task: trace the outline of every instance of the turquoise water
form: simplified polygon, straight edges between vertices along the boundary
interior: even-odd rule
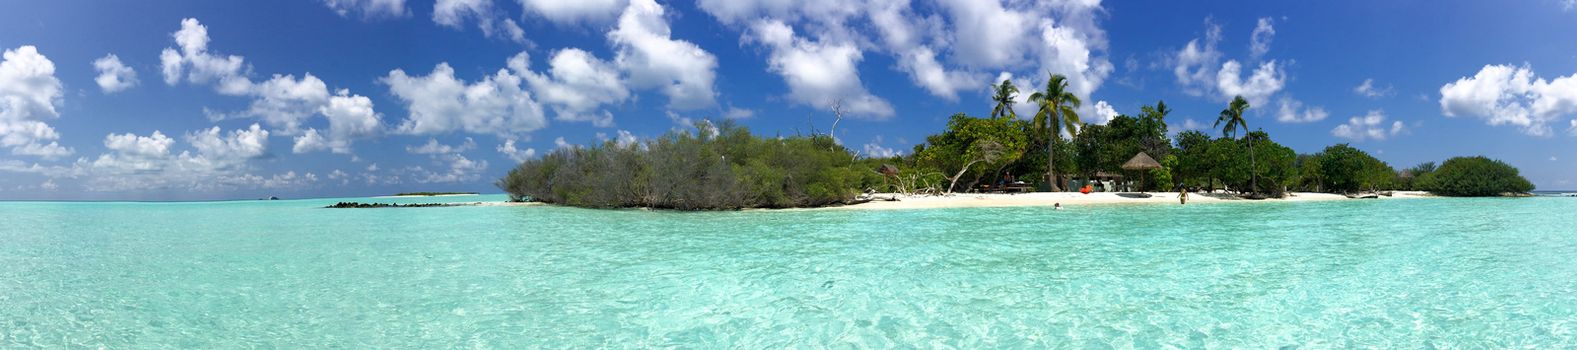
[[[703,213],[600,211],[552,207],[463,207],[380,209],[317,209],[340,199],[187,203],[82,203],[0,202],[0,348],[522,348],[779,348],[788,347],[1119,348],[1199,347],[1572,348],[1577,341],[1577,198],[1433,199],[1296,203],[1076,207],[1061,211],[1033,208],[879,211],[828,210]],[[500,196],[401,200],[407,202],[502,200]]]

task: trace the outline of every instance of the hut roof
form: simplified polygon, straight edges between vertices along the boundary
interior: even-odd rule
[[[1130,160],[1121,165],[1121,168],[1127,170],[1136,170],[1157,169],[1162,167],[1162,165],[1144,152],[1140,152]]]

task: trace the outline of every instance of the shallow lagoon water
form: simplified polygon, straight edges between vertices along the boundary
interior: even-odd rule
[[[1360,347],[1571,348],[1577,340],[1577,198],[1441,199],[1189,205],[1110,205],[1067,208],[989,208],[891,211],[809,210],[690,213],[633,210],[603,211],[544,206],[368,209],[319,209],[338,200],[410,202],[502,200],[501,196],[397,199],[340,199],[179,203],[96,203],[0,202],[0,348],[37,347],[182,348],[391,348],[476,347],[618,348],[947,347],[959,348]]]

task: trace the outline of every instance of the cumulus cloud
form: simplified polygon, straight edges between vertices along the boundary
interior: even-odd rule
[[[1252,58],[1257,59],[1268,53],[1270,45],[1276,33],[1271,18],[1263,17],[1258,19],[1256,27],[1251,34],[1251,39],[1250,50]]]
[[[1281,97],[1278,102],[1279,107],[1276,113],[1276,117],[1279,122],[1288,123],[1309,123],[1323,120],[1327,118],[1329,114],[1324,108],[1316,106],[1311,106],[1306,108],[1302,102],[1288,97]]]
[[[526,54],[522,52],[510,60],[510,66],[515,68],[541,100],[554,107],[555,119],[569,121],[588,121],[597,126],[612,126],[612,113],[600,108],[605,105],[621,103],[631,95],[621,79],[619,72],[609,64],[580,49],[570,48],[557,51],[550,60],[548,73],[540,74],[530,71]]]
[[[475,21],[478,27],[487,38],[502,38],[517,43],[526,44],[524,31],[515,20],[495,7],[492,0],[437,0],[434,5],[432,18],[435,23],[457,29],[462,27],[469,21]]]
[[[1439,101],[1443,113],[1449,117],[1471,117],[1483,119],[1491,126],[1510,125],[1521,127],[1526,134],[1537,136],[1550,136],[1554,131],[1548,124],[1577,113],[1577,74],[1550,79],[1538,78],[1530,66],[1486,65],[1474,76],[1461,78],[1440,88],[1441,97]]]
[[[266,177],[249,174],[251,161],[267,154],[269,132],[254,124],[245,129],[233,130],[227,133],[218,127],[187,133],[184,138],[193,150],[175,152],[176,141],[157,130],[146,136],[128,133],[107,135],[103,142],[107,152],[96,157],[78,159],[69,170],[51,175],[83,178],[83,188],[92,191],[128,191],[170,189],[197,191],[207,191],[302,184],[307,181],[316,181],[316,176],[310,173],[296,176],[293,172]]]
[[[1386,123],[1387,118],[1382,110],[1371,110],[1365,115],[1350,118],[1348,122],[1338,126],[1331,131],[1331,135],[1356,142],[1360,142],[1368,140],[1381,141],[1404,132],[1405,124],[1400,121],[1394,121],[1390,123]]]
[[[829,110],[829,95],[845,95],[845,108],[868,117],[886,118],[890,105],[865,90],[855,68],[870,54],[884,54],[893,58],[895,70],[906,73],[912,83],[934,96],[955,101],[958,92],[984,88],[989,72],[1016,72],[1034,79],[1045,79],[1046,71],[1068,76],[1075,94],[1085,97],[1098,88],[1113,69],[1105,57],[1106,39],[1095,18],[1102,11],[1098,1],[1062,1],[1022,2],[949,0],[915,5],[909,0],[864,0],[856,1],[700,0],[696,5],[726,25],[742,27],[742,41],[760,43],[769,50],[769,69],[783,77],[790,87],[789,101]]]
[[[1237,96],[1242,96],[1254,106],[1263,106],[1267,104],[1271,96],[1283,90],[1288,79],[1283,66],[1275,60],[1269,60],[1261,63],[1244,77],[1245,64],[1235,59],[1222,62],[1223,54],[1216,48],[1221,39],[1221,27],[1207,18],[1204,38],[1194,38],[1171,57],[1172,69],[1175,77],[1186,93],[1196,96],[1210,97],[1219,101],[1228,101]],[[1264,50],[1268,52],[1269,38],[1264,41]],[[1250,51],[1258,52],[1258,47]],[[1268,26],[1269,22],[1261,22]]]
[[[862,146],[862,150],[861,155],[868,158],[890,158],[900,156],[904,153],[900,152],[884,145],[884,139],[882,135],[877,135],[868,143]]]
[[[430,138],[427,143],[419,146],[406,146],[407,153],[429,155],[459,153],[471,150],[476,148],[476,144],[472,138],[467,137],[464,143],[457,145],[448,145],[439,143],[435,138]]]
[[[1392,95],[1394,93],[1392,87],[1388,86],[1382,88],[1376,86],[1372,78],[1370,79],[1366,79],[1359,85],[1353,89],[1354,93],[1371,99],[1384,97]]]
[[[457,131],[503,135],[535,131],[547,126],[542,107],[522,85],[524,80],[521,76],[529,74],[525,53],[521,53],[510,60],[509,68],[503,69],[474,83],[456,79],[453,69],[446,63],[440,63],[426,76],[410,76],[398,68],[379,80],[390,88],[392,94],[406,105],[409,115],[397,128],[398,132],[410,134],[436,134]]]
[[[747,119],[751,118],[755,116],[755,111],[748,109],[738,108],[730,106],[723,114],[725,118],[732,119]]]
[[[169,85],[174,85],[182,81],[183,76],[188,83],[201,84],[217,82],[219,91],[226,94],[237,95],[245,94],[251,83],[245,76],[251,69],[240,56],[215,54],[208,51],[209,38],[207,28],[194,18],[182,19],[181,29],[171,35],[179,48],[166,48],[161,52],[160,59],[164,81]]]
[[[516,162],[523,162],[528,159],[535,157],[536,151],[534,148],[520,149],[516,147],[516,140],[512,139],[509,139],[495,148],[499,153],[503,154],[510,159]]]
[[[579,23],[604,23],[616,16],[629,0],[578,0],[574,1],[554,0],[518,0],[522,7],[528,12],[537,14],[557,24],[563,25]]]
[[[894,113],[893,107],[885,100],[870,93],[862,84],[858,76],[857,63],[864,58],[861,50],[853,43],[818,42],[797,37],[793,29],[783,22],[775,20],[760,20],[751,27],[750,39],[770,48],[769,70],[783,77],[790,88],[789,99],[797,103],[815,107],[827,108],[839,102],[850,115],[880,119],[891,117]]]
[[[94,61],[93,65],[98,74],[95,81],[104,93],[113,93],[123,91],[132,87],[138,84],[138,80],[135,71],[129,67],[125,66],[117,56],[113,54],[109,54]]]
[[[382,128],[381,116],[373,111],[371,100],[342,89],[331,95],[327,83],[309,73],[300,77],[276,74],[264,81],[255,82],[249,77],[251,69],[243,57],[234,55],[223,56],[210,52],[208,48],[210,41],[207,28],[195,19],[190,18],[182,20],[182,28],[171,35],[180,48],[166,48],[161,56],[165,81],[172,85],[185,81],[194,84],[213,84],[217,92],[227,95],[251,97],[252,101],[246,110],[231,112],[206,111],[211,119],[218,120],[234,118],[258,118],[280,134],[297,136],[293,152],[300,153],[329,149],[335,153],[350,154],[353,140],[377,134]],[[323,116],[329,125],[326,131],[304,126],[315,116]]]
[[[38,52],[35,46],[22,46],[16,49],[6,49],[0,61],[0,147],[11,147],[12,154],[34,156],[50,159],[71,155],[75,150],[58,145],[59,135],[56,130],[43,121],[60,117],[56,108],[62,104],[62,85],[54,75],[55,67],[52,61]]]
[[[1087,117],[1080,121],[1091,124],[1105,125],[1120,114],[1115,109],[1115,108],[1105,101],[1099,101],[1093,105],[1093,113],[1082,114]]]
[[[376,18],[399,17],[405,16],[409,13],[405,6],[405,0],[323,0],[323,3],[337,14],[343,17],[348,17],[354,14],[358,15],[364,18]]]
[[[637,89],[660,88],[662,93],[669,98],[668,108],[686,110],[714,106],[716,93],[713,89],[717,64],[717,58],[693,43],[671,38],[670,28],[664,17],[665,9],[653,0],[633,0],[620,16],[618,27],[606,35],[617,52],[613,63],[628,74],[627,80],[630,86]],[[562,3],[551,0],[541,0],[534,2]],[[610,3],[623,3],[615,0],[598,0]],[[593,3],[599,1],[585,1],[580,3]]]

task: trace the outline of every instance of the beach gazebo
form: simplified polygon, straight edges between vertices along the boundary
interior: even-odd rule
[[[1121,165],[1121,168],[1125,170],[1138,171],[1143,171],[1162,168],[1162,165],[1157,161],[1144,152],[1140,152],[1132,158]],[[1142,185],[1143,175],[1141,174],[1139,178],[1141,182],[1139,187],[1142,191]]]

